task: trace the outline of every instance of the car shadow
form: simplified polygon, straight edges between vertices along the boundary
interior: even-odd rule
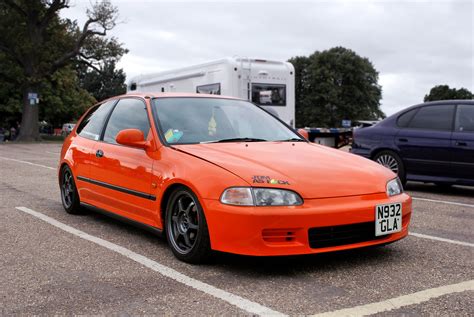
[[[405,187],[405,190],[409,192],[415,192],[436,194],[449,196],[470,197],[474,197],[474,187],[456,185],[443,187],[430,183],[408,182]]]
[[[216,266],[227,271],[232,272],[236,275],[252,275],[257,274],[261,276],[293,276],[307,273],[308,272],[317,273],[332,272],[338,270],[345,270],[360,266],[373,266],[380,265],[384,263],[391,263],[399,261],[403,256],[404,250],[395,246],[390,245],[381,247],[369,247],[357,249],[318,254],[291,256],[259,257],[237,255],[221,253],[217,253],[213,259],[208,265]]]

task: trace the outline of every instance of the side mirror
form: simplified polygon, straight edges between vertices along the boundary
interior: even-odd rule
[[[116,142],[119,144],[143,149],[147,148],[149,144],[145,141],[143,132],[141,130],[137,129],[124,129],[126,130],[122,130],[117,134],[116,138]]]
[[[301,128],[296,131],[307,140],[309,140],[309,134],[307,130]]]

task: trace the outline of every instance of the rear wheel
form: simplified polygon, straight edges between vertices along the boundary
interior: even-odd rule
[[[207,224],[203,210],[195,194],[190,190],[184,187],[181,187],[174,191],[171,195],[167,205],[166,214],[166,225],[165,229],[168,242],[175,256],[181,260],[190,263],[201,263],[207,261],[211,255],[210,240]]]
[[[389,169],[397,175],[404,186],[406,183],[406,175],[404,166],[402,161],[398,154],[393,151],[388,150],[384,150],[376,154],[374,158],[374,161]]]
[[[62,204],[66,212],[70,214],[80,214],[81,212],[79,195],[77,190],[72,172],[66,164],[61,171],[60,180],[60,184],[61,198]]]

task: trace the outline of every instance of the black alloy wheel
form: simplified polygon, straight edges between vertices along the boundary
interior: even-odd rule
[[[61,171],[60,182],[61,198],[63,206],[66,212],[72,214],[77,214],[81,213],[80,202],[79,196],[77,190],[72,172],[68,166],[64,166]]]
[[[168,202],[166,216],[166,236],[169,244],[175,256],[180,260],[191,263],[200,263],[205,261],[209,258],[211,250],[210,247],[210,240],[206,220],[201,206],[196,196],[189,189],[182,187],[173,192]]]

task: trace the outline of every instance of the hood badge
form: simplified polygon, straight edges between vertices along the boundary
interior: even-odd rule
[[[268,176],[252,176],[252,179],[253,183],[257,183],[261,184],[263,183],[279,185],[290,185],[289,181],[285,180],[280,180],[274,179]]]

